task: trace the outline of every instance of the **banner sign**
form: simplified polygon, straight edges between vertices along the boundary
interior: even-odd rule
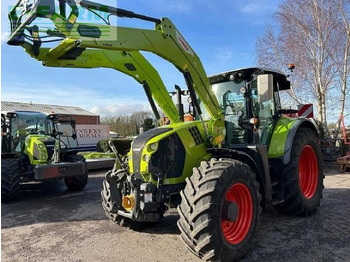
[[[109,140],[110,136],[109,133],[110,129],[109,125],[76,125],[76,133],[79,146],[80,147],[96,147],[97,143],[101,140]]]

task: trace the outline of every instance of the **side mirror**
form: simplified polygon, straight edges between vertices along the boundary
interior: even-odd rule
[[[77,137],[77,135],[75,134],[73,134],[72,137],[75,141]]]
[[[266,102],[272,99],[273,99],[273,75],[271,74],[265,74],[263,75],[258,75],[257,80],[258,98],[258,102],[261,103]]]

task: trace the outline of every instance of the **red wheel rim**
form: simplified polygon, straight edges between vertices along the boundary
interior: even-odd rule
[[[233,222],[224,219],[225,216],[221,215],[221,229],[226,240],[231,244],[237,244],[241,242],[246,236],[251,226],[253,214],[253,206],[251,194],[247,186],[241,183],[235,183],[227,192],[225,198],[226,201],[230,201],[236,203],[238,207],[238,214],[237,219]]]
[[[318,163],[317,158],[315,152],[311,146],[307,145],[303,148],[300,158],[299,163],[299,181],[302,193],[307,199],[311,199],[314,195],[316,191],[318,182]]]

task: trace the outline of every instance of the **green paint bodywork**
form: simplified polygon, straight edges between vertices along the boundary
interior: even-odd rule
[[[296,120],[296,119],[287,118],[285,117],[281,117],[277,122],[272,134],[272,135],[268,149],[268,157],[271,158],[277,158],[283,156],[285,153],[285,144],[287,140],[289,131],[293,125]]]
[[[183,183],[187,177],[188,177],[192,174],[192,170],[194,166],[199,166],[200,162],[204,160],[208,160],[212,155],[206,152],[208,145],[205,142],[200,145],[196,145],[189,131],[189,128],[196,126],[200,132],[203,138],[205,136],[203,127],[201,121],[196,121],[192,122],[187,122],[173,124],[166,126],[173,129],[172,130],[157,136],[149,140],[146,144],[143,149],[140,168],[140,173],[144,180],[156,184],[157,181],[154,180],[148,170],[148,161],[155,152],[157,152],[158,144],[161,140],[166,138],[172,134],[177,133],[181,140],[184,146],[186,151],[186,155],[184,168],[183,172],[180,177],[174,178],[164,179],[163,183],[165,185]],[[132,155],[133,154],[129,153],[129,169],[132,174],[133,172],[133,168]],[[151,145],[156,147],[152,149]]]
[[[28,135],[25,139],[24,153],[27,155],[30,161],[31,165],[35,166],[38,165],[45,165],[52,161],[50,160],[52,159],[48,159],[48,155],[47,148],[44,144],[43,142],[46,141],[50,141],[55,140],[55,146],[58,151],[60,148],[59,141],[50,136],[46,135],[42,135],[38,134],[40,135]],[[38,160],[34,156],[34,149],[37,148],[40,156]]]
[[[109,153],[97,152],[81,152],[78,154],[84,156],[85,159],[90,159],[107,158],[114,158],[117,156],[113,153]]]
[[[223,141],[225,129],[224,120],[219,104],[211,88],[210,82],[199,58],[171,21],[167,18],[162,18],[155,26],[155,30],[140,29],[96,24],[80,23],[76,22],[76,17],[71,15],[67,20],[58,13],[49,13],[42,8],[37,8],[35,16],[50,18],[58,32],[66,37],[54,48],[40,48],[38,57],[34,53],[32,45],[27,43],[21,44],[31,56],[48,66],[78,68],[92,68],[103,67],[112,68],[131,76],[140,83],[147,82],[151,89],[153,97],[164,112],[174,123],[179,122],[179,117],[174,104],[169,97],[166,89],[157,72],[138,51],[145,51],[153,53],[170,62],[182,73],[189,72],[193,81],[193,87],[200,100],[205,102],[204,104],[212,119],[209,123],[208,132],[213,144],[216,145]],[[81,36],[78,30],[79,26],[89,26],[97,29],[102,33],[99,38]],[[87,49],[74,60],[67,60],[61,59],[62,55],[78,47]],[[125,67],[125,63],[131,63],[138,71],[131,71]],[[9,14],[10,19],[16,19],[16,6]],[[17,30],[13,29],[11,37],[21,30],[21,25]],[[67,25],[72,25],[71,31],[67,29]]]
[[[133,52],[126,52],[106,50],[87,50],[74,60],[68,60],[52,58],[63,54],[57,50],[52,51],[52,49],[46,48],[42,48],[38,57],[33,56],[30,45],[25,45],[26,51],[37,60],[42,61],[45,66],[52,67],[81,68],[109,68],[117,70],[132,77],[141,84],[148,83],[153,97],[157,102],[162,111],[167,115],[172,122],[180,122],[180,117],[174,104],[165,86],[158,73],[154,68],[144,57],[141,53],[135,51]],[[135,68],[131,71],[126,68],[125,64],[132,64]],[[71,38],[70,40],[63,40],[62,45],[64,46],[68,43],[72,42]],[[56,55],[54,57],[52,53]]]

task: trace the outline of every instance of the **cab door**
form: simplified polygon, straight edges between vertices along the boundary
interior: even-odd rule
[[[278,99],[278,92],[277,83],[275,83],[274,78],[272,74],[264,74],[257,77],[257,100],[255,104],[257,108],[256,109],[257,114],[259,121],[259,126],[258,131],[260,139],[260,143],[264,145],[268,145],[273,131],[276,116],[278,115],[279,108],[279,98],[278,100],[276,104],[276,93]]]

